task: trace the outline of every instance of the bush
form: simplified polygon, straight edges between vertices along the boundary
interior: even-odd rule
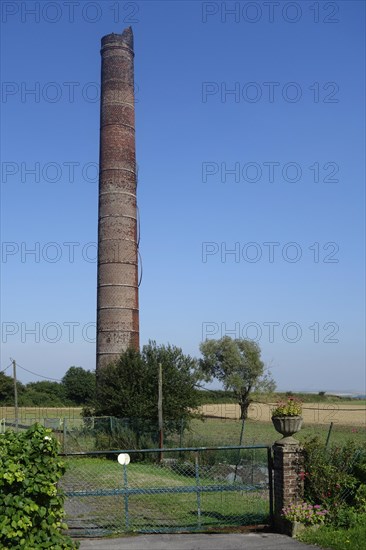
[[[342,529],[349,529],[355,527],[360,524],[364,523],[365,519],[364,515],[360,514],[354,507],[344,505],[344,506],[339,507],[336,514],[334,515],[332,523],[334,527]]]
[[[63,535],[61,530],[67,528],[63,521],[63,506],[64,498],[57,490],[57,483],[65,471],[64,463],[58,458],[58,443],[51,435],[51,430],[47,429],[36,423],[24,433],[17,433],[9,431],[0,436],[0,547],[16,550],[39,549],[51,548],[54,550],[78,548],[77,544],[68,537]]]
[[[305,494],[305,499],[310,502],[323,505],[330,513],[330,519],[336,523],[339,514],[343,514],[342,507],[357,505],[356,496],[362,485],[362,478],[366,462],[366,454],[364,450],[357,448],[355,443],[350,440],[342,446],[333,445],[328,451],[317,437],[306,441],[304,447],[304,454],[305,462],[304,466]]]
[[[357,510],[362,513],[366,514],[366,485],[362,484],[363,485],[360,485],[356,493],[355,498],[355,505]]]

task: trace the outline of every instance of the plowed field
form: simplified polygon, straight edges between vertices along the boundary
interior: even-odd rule
[[[305,423],[313,424],[330,424],[331,421],[338,425],[361,426],[366,426],[366,405],[346,404],[305,403],[303,407],[303,411],[302,415]],[[209,404],[199,407],[205,416],[238,419],[240,418],[240,409],[238,404]],[[275,404],[251,403],[249,410],[249,418],[258,421],[271,421],[271,411]]]

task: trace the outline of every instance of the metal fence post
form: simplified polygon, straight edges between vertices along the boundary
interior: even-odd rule
[[[327,450],[329,443],[331,434],[333,427],[333,422],[331,422],[330,425],[329,430],[327,436],[325,447]]]
[[[66,448],[67,448],[66,444],[67,432],[67,421],[65,417],[63,420],[63,452],[65,453],[67,452]]]
[[[125,521],[126,529],[128,532],[129,528],[129,512],[128,491],[127,493],[128,488],[127,467],[126,463],[123,465],[124,479],[124,487],[126,491],[125,494],[124,498],[125,506]]]
[[[273,494],[273,461],[271,449],[269,446],[267,449],[267,460],[268,474],[269,496],[269,503],[270,521],[271,525],[273,525],[274,519],[274,515]]]
[[[197,525],[199,529],[201,526],[201,495],[200,488],[199,467],[199,462],[198,458],[200,452],[196,451],[195,456],[195,474],[197,493]]]
[[[245,419],[243,418],[241,429],[239,444],[241,446],[242,446],[243,436],[244,435]],[[241,451],[239,448],[238,453],[238,457],[237,462],[235,467],[234,482],[236,481],[238,465],[239,465],[241,456]]]

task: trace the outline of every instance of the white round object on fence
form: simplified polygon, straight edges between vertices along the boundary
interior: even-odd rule
[[[130,458],[129,454],[125,453],[120,453],[117,458],[119,464],[124,465],[128,465],[130,462]]]

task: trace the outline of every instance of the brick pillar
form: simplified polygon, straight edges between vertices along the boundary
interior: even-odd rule
[[[281,517],[281,513],[283,508],[293,503],[299,503],[303,501],[304,491],[304,483],[303,478],[299,475],[303,470],[303,457],[302,448],[297,444],[292,444],[286,445],[275,443],[273,447],[274,488],[274,525],[277,531],[283,533],[290,534],[288,522]]]

